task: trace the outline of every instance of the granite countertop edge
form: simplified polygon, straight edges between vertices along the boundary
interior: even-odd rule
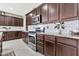
[[[43,33],[36,33],[39,34],[51,35],[61,37],[63,37],[75,39],[79,39],[79,36],[77,35],[70,35],[64,34],[66,35],[62,34],[52,33],[45,33],[41,32]]]

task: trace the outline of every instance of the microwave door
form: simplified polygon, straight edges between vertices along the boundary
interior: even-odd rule
[[[36,17],[32,17],[32,24],[36,24],[40,23],[40,17],[38,16],[34,16]]]

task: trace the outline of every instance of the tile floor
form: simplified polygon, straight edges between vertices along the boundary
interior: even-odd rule
[[[3,42],[3,49],[13,49],[15,53],[16,56],[44,56],[38,52],[33,51],[32,49],[28,47],[28,45],[23,42],[22,39],[16,39],[18,40],[14,40]]]

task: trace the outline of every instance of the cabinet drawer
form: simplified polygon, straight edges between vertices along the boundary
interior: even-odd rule
[[[39,38],[37,38],[37,42],[38,41],[42,43],[45,41]]]
[[[43,38],[43,34],[37,34],[37,38]]]
[[[49,35],[45,35],[45,41],[55,41],[55,36]]]
[[[37,41],[39,41],[43,43],[44,39],[43,40],[43,35],[41,34],[37,34]]]
[[[43,54],[44,52],[44,50],[42,46],[38,45],[37,46],[37,51]]]
[[[43,47],[44,43],[37,41],[37,45],[39,45]]]
[[[70,45],[75,46],[77,45],[76,42],[77,44],[76,40],[68,38],[62,37],[57,37],[56,40],[57,38],[57,42],[59,42]]]

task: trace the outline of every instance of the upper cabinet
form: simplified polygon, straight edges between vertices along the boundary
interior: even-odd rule
[[[41,7],[41,13],[42,19],[42,23],[47,23],[48,21],[48,4],[43,4]]]
[[[14,19],[13,21],[12,17],[8,16],[5,16],[5,25],[9,26],[13,26],[14,24],[13,25]]]
[[[30,13],[26,15],[26,26],[31,25],[32,25],[32,14]]]
[[[41,15],[41,20],[42,22],[40,23],[50,23],[57,22],[62,21],[60,22],[65,21],[70,21],[71,19],[69,18],[73,18],[78,17],[79,13],[79,4],[75,3],[45,3],[41,5],[33,10],[27,14],[26,18],[27,18],[26,22],[27,24],[25,25],[32,25],[32,16]],[[30,14],[30,15],[29,16],[29,14]]]
[[[79,2],[78,4],[78,17],[79,15]]]
[[[23,26],[23,20],[24,19],[20,18],[13,17],[13,25],[16,26]]]
[[[59,11],[58,13],[59,9],[59,4],[57,3],[49,3],[48,6],[48,11],[49,15],[48,13],[49,17],[49,22],[59,21],[58,20],[58,15]]]
[[[0,12],[0,26],[23,26],[23,20],[22,16],[17,15],[5,12],[1,11]]]
[[[37,15],[36,11],[37,13],[37,10],[35,8],[32,12],[31,10],[31,16],[33,17]]]
[[[23,26],[23,18],[16,17],[5,15],[0,14],[0,26]]]
[[[41,15],[41,6],[40,5],[37,9],[36,7],[37,12],[37,15]]]
[[[60,6],[60,20],[63,19],[74,17],[78,16],[77,15],[77,4],[75,3],[61,3]]]
[[[0,25],[5,25],[5,20],[3,15],[0,15]]]

